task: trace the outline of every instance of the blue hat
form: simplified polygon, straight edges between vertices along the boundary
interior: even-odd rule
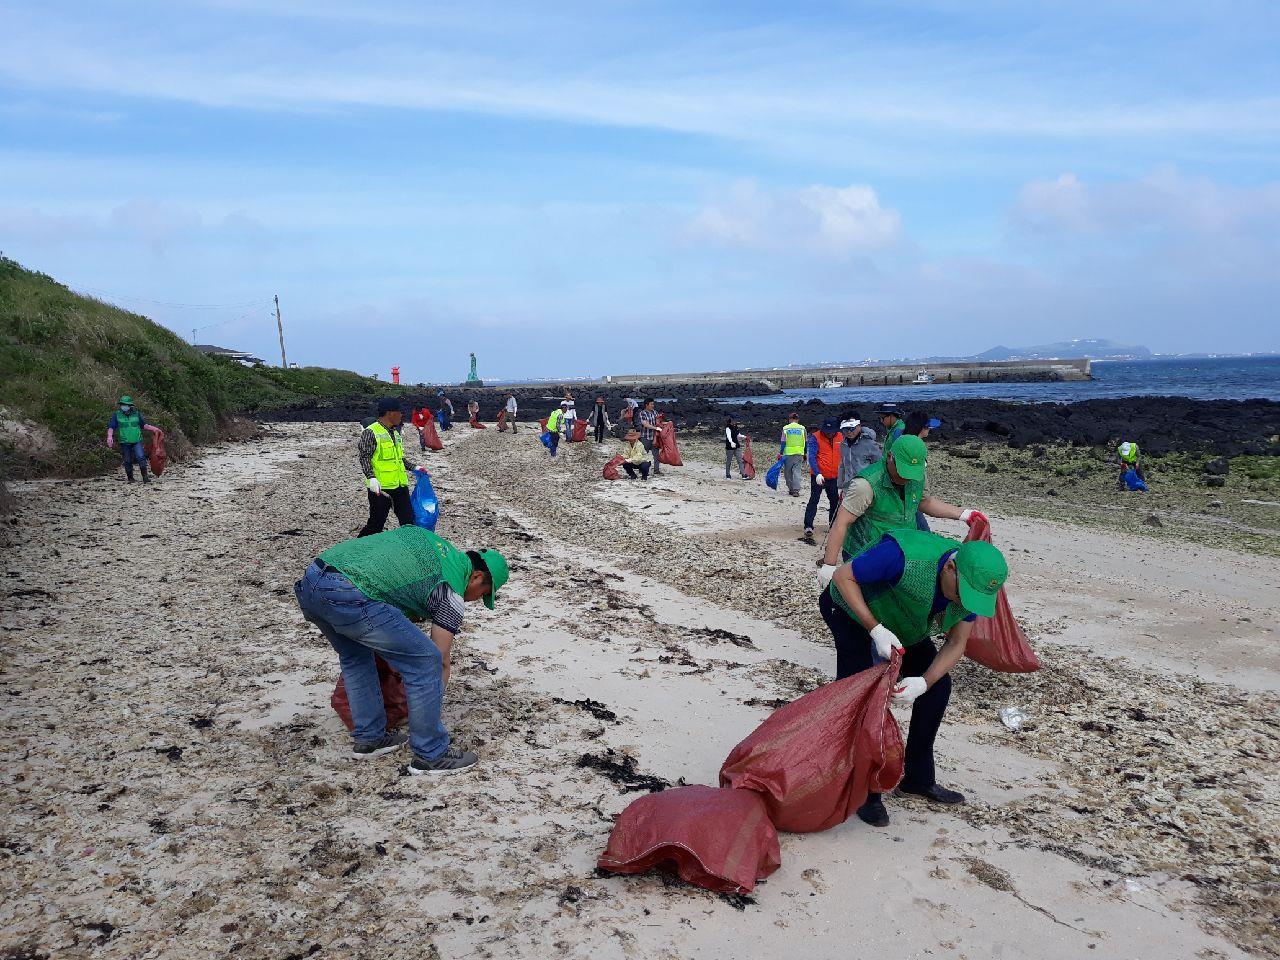
[[[840,422],[839,418],[833,417],[828,417],[823,422],[821,430],[828,432],[838,432],[840,428]]]
[[[937,418],[930,418],[926,424],[929,429],[936,429],[942,426],[943,421]]]

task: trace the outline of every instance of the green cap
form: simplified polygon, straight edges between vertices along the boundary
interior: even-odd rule
[[[997,594],[1007,579],[1008,573],[1007,563],[1001,552],[989,542],[975,540],[963,543],[957,551],[954,558],[958,575],[959,594],[962,606],[971,613],[990,618],[995,613]]]
[[[490,575],[493,585],[492,589],[483,599],[485,606],[490,609],[494,609],[496,594],[499,589],[509,581],[509,566],[501,553],[495,550],[490,549],[479,552]]]
[[[926,444],[917,435],[905,434],[895,441],[890,450],[899,474],[907,480],[923,480],[925,475],[927,451]]]
[[[131,396],[125,396],[120,397],[119,404],[124,405],[132,405],[133,402]]]

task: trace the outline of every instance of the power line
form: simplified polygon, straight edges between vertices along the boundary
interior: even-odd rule
[[[90,294],[97,297],[113,300],[120,300],[178,309],[237,309],[261,304],[261,299],[256,298],[252,300],[243,302],[222,304],[188,304],[156,300],[126,295],[121,295],[86,287],[80,287],[79,292]]]

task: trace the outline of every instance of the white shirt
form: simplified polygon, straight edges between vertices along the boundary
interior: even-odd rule
[[[513,397],[509,397],[506,403],[506,409],[508,413],[515,414],[517,411],[517,400]]]

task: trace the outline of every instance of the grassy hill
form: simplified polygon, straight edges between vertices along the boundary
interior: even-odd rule
[[[194,444],[214,439],[233,416],[293,403],[341,397],[374,397],[401,389],[348,371],[320,368],[288,369],[249,367],[198,353],[178,336],[147,318],[77,294],[51,278],[0,257],[0,476],[92,475],[118,463],[118,455],[105,447],[105,426],[119,396],[130,393],[147,419],[165,431],[171,452],[181,458]]]

